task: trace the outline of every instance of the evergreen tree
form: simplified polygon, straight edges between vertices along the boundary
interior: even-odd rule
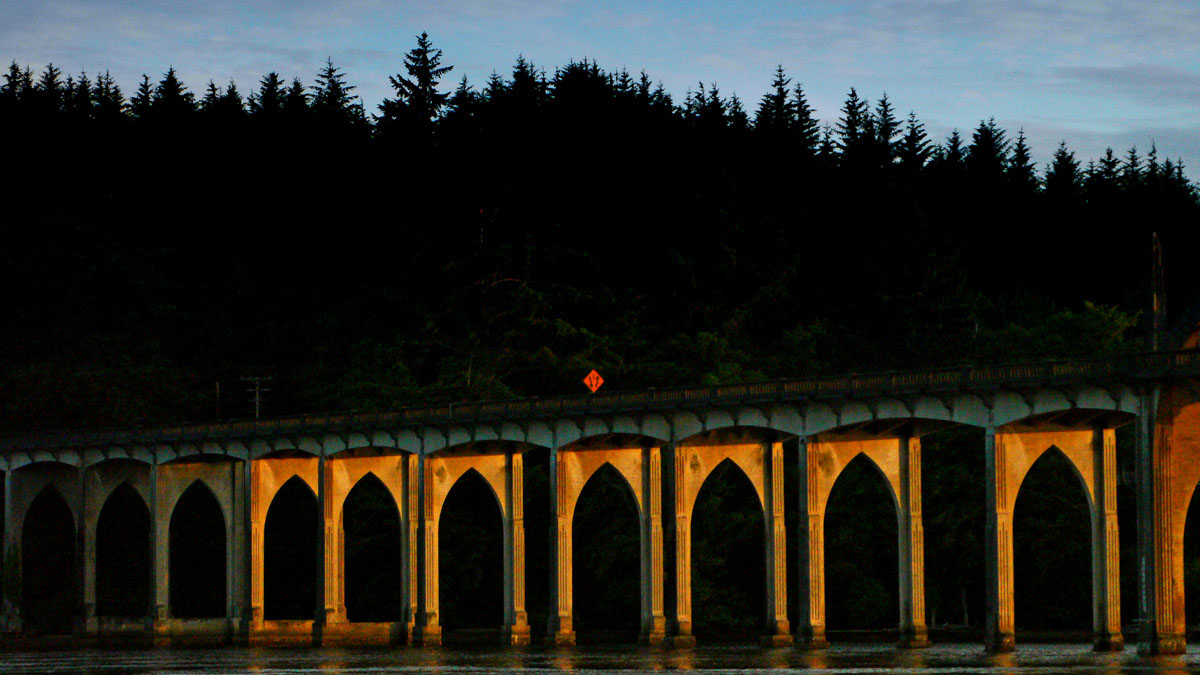
[[[885,166],[892,164],[898,153],[896,137],[901,133],[900,124],[895,115],[894,109],[885,92],[878,102],[874,113],[873,122],[877,152],[879,156],[878,161]]]
[[[903,169],[912,174],[920,172],[929,160],[932,154],[931,145],[929,141],[923,124],[917,118],[914,112],[910,112],[908,116],[904,134],[898,144],[898,157],[900,165]]]
[[[442,51],[433,47],[426,32],[422,32],[417,38],[417,46],[406,55],[404,67],[409,77],[398,75],[390,76],[389,80],[397,95],[395,100],[403,102],[416,118],[422,120],[427,124],[437,117],[449,96],[437,88],[441,78],[452,70],[454,66],[442,66]],[[387,99],[381,107],[387,113]]]
[[[1144,182],[1144,176],[1140,158],[1135,145],[1128,152],[1124,163],[1120,170],[1120,180],[1123,188],[1128,192],[1134,192],[1141,188]]]
[[[973,133],[972,142],[967,151],[966,160],[966,167],[978,188],[992,189],[999,186],[1008,160],[1008,143],[1004,130],[996,125],[994,117],[982,122]]]
[[[1082,177],[1080,171],[1080,166],[1073,153],[1067,147],[1064,140],[1059,145],[1046,172],[1045,181],[1046,194],[1056,200],[1073,201],[1078,198],[1082,188]]]
[[[282,105],[282,112],[293,120],[301,119],[307,114],[310,109],[309,95],[306,88],[299,78],[294,78],[291,84],[284,95]]]
[[[314,87],[310,107],[318,119],[330,126],[350,129],[365,125],[365,118],[361,104],[350,94],[356,87],[345,82],[345,74],[332,64],[332,58],[327,58],[326,66],[322,68],[317,77],[317,83]]]
[[[34,94],[38,115],[48,115],[60,112],[63,108],[63,100],[65,92],[64,84],[61,78],[61,71],[51,63],[47,65],[34,87]]]
[[[1012,150],[1006,170],[1009,183],[1014,187],[1018,194],[1025,195],[1030,195],[1036,192],[1039,186],[1034,164],[1031,159],[1030,152],[1023,129],[1020,129]]]
[[[104,74],[98,76],[93,88],[93,98],[95,102],[96,118],[104,120],[114,120],[119,118],[126,109],[126,104],[120,88],[107,70]]]
[[[195,97],[179,79],[173,67],[169,67],[163,78],[155,88],[151,100],[150,111],[158,118],[174,122],[184,118],[196,111]]]
[[[794,129],[796,121],[793,102],[789,100],[789,90],[790,78],[786,77],[784,69],[780,63],[776,69],[774,78],[771,84],[771,90],[762,97],[755,118],[754,126],[758,131],[775,136]]]
[[[874,141],[874,132],[867,102],[858,96],[856,89],[852,87],[841,110],[842,114],[836,127],[839,138],[839,146],[842,152],[844,161],[851,161],[866,153]]]
[[[812,158],[816,156],[821,139],[821,132],[819,122],[815,116],[815,111],[809,104],[799,82],[793,91],[792,109],[797,139],[797,149],[801,156]]]
[[[130,100],[130,111],[135,118],[141,120],[149,118],[154,92],[148,75],[143,74],[143,78],[134,94]]]
[[[276,71],[271,71],[261,79],[258,91],[248,96],[248,106],[250,115],[257,118],[270,119],[282,111],[286,92],[284,82]]]
[[[77,81],[68,77],[67,93],[65,107],[71,114],[80,119],[90,119],[94,116],[95,103],[93,96],[93,88],[91,80],[87,77],[86,72],[81,72]]]

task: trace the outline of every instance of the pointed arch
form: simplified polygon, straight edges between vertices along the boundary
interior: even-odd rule
[[[1193,626],[1200,622],[1200,484],[1193,485],[1183,512],[1185,519],[1182,530],[1182,552],[1186,625]]]
[[[826,619],[828,627],[835,629],[876,629],[896,626],[899,602],[897,537],[899,520],[898,501],[891,483],[877,462],[865,452],[859,452],[842,468],[827,496],[824,524],[826,592]]]
[[[1051,446],[1033,462],[1023,478],[1013,508],[1013,598],[1016,629],[1066,629],[1087,630],[1092,627],[1092,518],[1090,496],[1074,462],[1056,447]]]
[[[33,498],[23,521],[21,545],[21,567],[22,571],[21,612],[25,627],[39,632],[54,633],[70,632],[78,601],[75,519],[67,502],[53,485],[47,485]]]
[[[447,493],[438,518],[439,566],[439,605],[441,613],[441,625],[448,630],[459,628],[499,628],[503,622],[503,514],[498,497],[490,484],[479,472],[472,468],[466,471],[456,480]]]
[[[495,488],[478,469],[472,467],[466,469],[462,474],[457,477],[446,493],[446,497],[442,501],[437,517],[440,520],[451,495],[457,489],[465,482],[469,484],[477,480],[487,488],[487,492],[492,498],[502,517],[504,512],[504,505],[501,497],[497,492]]]
[[[571,511],[570,516],[573,520],[575,511],[582,496],[592,483],[597,480],[597,476],[603,473],[600,480],[606,482],[619,483],[624,489],[631,500],[636,514],[640,520],[642,513],[641,504],[634,486],[630,483],[628,477],[610,461],[606,461],[587,475],[583,485],[571,503]]]
[[[180,496],[173,508],[168,530],[169,582],[169,598],[171,615],[178,618],[209,618],[226,616],[226,524],[224,512],[214,492],[202,479],[196,479]]]
[[[342,510],[343,549],[345,596],[344,600],[348,621],[399,621],[403,618],[402,606],[401,581],[403,577],[403,556],[400,510],[391,492],[379,477],[368,470],[347,493]]]
[[[318,566],[317,555],[318,538],[322,534],[317,496],[305,480],[298,475],[293,475],[275,493],[267,510],[264,525],[263,545],[264,555],[264,618],[270,620],[297,620],[312,619],[315,615]]]
[[[96,615],[101,616],[126,617],[147,616],[150,602],[150,531],[151,521],[149,509],[141,495],[128,481],[122,481],[108,496],[100,510],[95,531]]]
[[[691,535],[693,631],[697,637],[708,640],[720,640],[732,637],[756,638],[761,631],[766,587],[764,538],[765,534],[765,519],[759,494],[750,478],[736,461],[726,457],[711,471],[702,484],[693,505]]]
[[[573,505],[571,517],[574,629],[586,636],[589,630],[621,630],[626,638],[634,637],[639,626],[641,541],[640,515],[635,494],[626,477],[611,463],[605,462],[589,476]]]

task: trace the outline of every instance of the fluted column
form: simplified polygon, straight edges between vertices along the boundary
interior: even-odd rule
[[[152,604],[152,622],[155,635],[157,641],[165,640],[168,633],[168,621],[170,617],[169,595],[170,591],[169,566],[169,527],[170,517],[169,506],[164,498],[162,482],[159,475],[161,468],[157,463],[151,470],[151,490],[153,506],[151,528],[153,532],[154,548],[152,559],[152,573],[154,577]]]
[[[692,632],[691,553],[690,515],[687,508],[687,464],[683,448],[676,446],[674,462],[676,573],[675,634],[672,642],[677,646],[690,646],[696,644]]]
[[[420,518],[420,475],[419,454],[408,455],[405,467],[404,490],[405,509],[403,515],[405,545],[404,552],[403,575],[404,590],[402,594],[405,610],[406,642],[413,642],[418,612],[420,572],[419,550]]]
[[[76,631],[82,633],[95,632],[96,627],[95,604],[95,577],[96,569],[94,537],[88,537],[88,520],[86,470],[82,465],[77,471],[77,487],[78,509],[76,524],[76,563],[77,587],[80,592],[76,618]]]
[[[14,564],[19,566],[21,558],[19,529],[20,519],[14,508],[14,471],[10,469],[4,472],[5,490],[4,495],[4,528],[3,565],[6,569]],[[5,631],[18,631],[21,627],[19,605],[20,590],[4,588],[3,604],[3,626]]]
[[[505,582],[505,638],[511,645],[529,645],[530,635],[525,600],[525,544],[523,496],[523,454],[510,451],[506,455],[506,493]]]
[[[432,646],[441,645],[441,628],[439,622],[439,566],[438,525],[434,508],[433,472],[430,459],[421,454],[419,458],[419,500],[422,544],[421,557],[420,613],[415,641],[421,645]]]
[[[787,613],[787,557],[784,488],[784,455],[782,442],[775,442],[764,447],[764,514],[766,575],[764,608],[766,612],[764,641],[769,644],[780,645],[790,643],[792,639]]]
[[[900,516],[899,547],[900,637],[899,646],[907,648],[929,647],[930,643],[925,618],[924,555],[924,541],[922,507],[922,458],[920,437],[912,436],[899,438],[899,486]]]
[[[1120,614],[1120,596],[1119,535],[1116,496],[1117,470],[1115,429],[1096,429],[1093,446],[1094,492],[1092,521],[1093,527],[1092,545],[1094,625],[1094,648],[1098,651],[1120,651],[1124,645]]]
[[[251,547],[249,552],[250,564],[250,583],[251,611],[250,616],[251,630],[257,630],[262,628],[264,617],[264,531],[265,506],[261,497],[261,467],[259,462],[248,460],[251,464],[251,479],[250,494],[251,500],[250,519],[251,523],[250,532]]]
[[[1006,652],[1015,649],[1014,622],[1012,515],[1010,508],[1008,473],[1005,436],[994,428],[988,428],[986,433],[985,452],[987,491],[986,496],[986,562],[987,608],[985,647],[990,652]]]
[[[642,474],[643,478],[643,530],[641,538],[642,578],[641,588],[642,602],[642,616],[641,641],[648,644],[660,644],[665,640],[666,626],[664,608],[663,565],[662,482],[661,450],[657,447],[643,448]]]
[[[550,458],[550,496],[551,500],[550,549],[550,609],[547,642],[556,645],[574,645],[575,633],[573,629],[572,524],[568,509],[569,499],[567,482],[559,471],[559,456],[557,448],[552,448]]]
[[[812,649],[828,648],[825,629],[825,594],[823,520],[814,445],[808,438],[799,438],[799,506],[797,579],[801,595],[799,603],[799,624],[795,640],[797,647]]]

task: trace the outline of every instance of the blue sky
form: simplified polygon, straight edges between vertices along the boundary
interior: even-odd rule
[[[50,61],[69,73],[110,70],[128,95],[144,71],[156,80],[173,64],[193,91],[233,79],[246,94],[268,70],[310,81],[327,56],[346,71],[370,111],[391,92],[386,76],[402,70],[402,58],[420,31],[427,30],[457,79],[465,74],[477,86],[494,70],[507,75],[519,53],[546,70],[586,56],[607,69],[645,70],[679,99],[701,82],[739,95],[752,111],[779,63],[805,88],[821,119],[832,123],[851,85],[872,101],[886,92],[901,113],[915,111],[938,140],[957,127],[967,136],[980,120],[991,117],[1014,134],[1023,127],[1043,164],[1062,139],[1083,159],[1098,157],[1108,145],[1122,154],[1133,144],[1143,151],[1154,141],[1162,154],[1183,158],[1190,176],[1200,175],[1200,1],[1156,0],[1145,2],[994,0],[847,0],[821,3],[770,1],[624,2],[601,0],[244,0],[211,0],[189,3],[141,0],[0,0],[0,59],[40,68]]]

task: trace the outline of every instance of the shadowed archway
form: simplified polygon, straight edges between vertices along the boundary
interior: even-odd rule
[[[150,512],[140,494],[126,482],[122,482],[108,497],[99,513],[95,534],[96,616],[127,617],[145,617],[149,611],[150,567]]]
[[[1092,629],[1092,590],[1091,517],[1087,492],[1075,468],[1062,452],[1052,446],[1035,461],[1019,487],[1013,513],[1014,619],[1017,630],[1077,630],[1084,634]]]
[[[75,523],[71,510],[63,498],[53,486],[47,486],[35,497],[26,514],[22,530],[21,551],[22,588],[21,597],[21,613],[24,629],[45,633],[68,633],[72,629],[78,602],[78,582]]]
[[[448,630],[471,628],[499,629],[503,623],[503,527],[501,510],[493,489],[477,471],[471,469],[461,476],[448,493],[439,518],[439,602],[441,625]]]
[[[347,495],[342,516],[345,539],[345,604],[348,621],[398,621],[402,619],[402,538],[399,510],[393,496],[381,480],[372,473],[367,473]]]
[[[898,520],[896,504],[890,485],[873,461],[864,454],[859,454],[847,464],[832,486],[826,509],[825,532],[825,552],[827,623],[830,630],[895,628],[898,621]]]
[[[176,503],[169,525],[169,598],[171,615],[177,618],[209,618],[226,616],[226,522],[220,505],[212,491],[199,479],[190,485]]]
[[[762,631],[765,609],[765,528],[761,502],[752,483],[739,466],[727,458],[713,470],[702,485],[693,508],[692,529],[692,597],[693,631],[697,638],[709,641],[757,639]]]
[[[316,609],[317,559],[317,545],[320,534],[319,511],[316,496],[306,482],[294,475],[276,493],[267,512],[264,525],[264,620],[302,620],[314,618]]]
[[[574,627],[582,641],[609,639],[634,640],[640,625],[640,532],[637,502],[627,481],[611,464],[605,464],[588,479],[576,503],[572,526]]]

